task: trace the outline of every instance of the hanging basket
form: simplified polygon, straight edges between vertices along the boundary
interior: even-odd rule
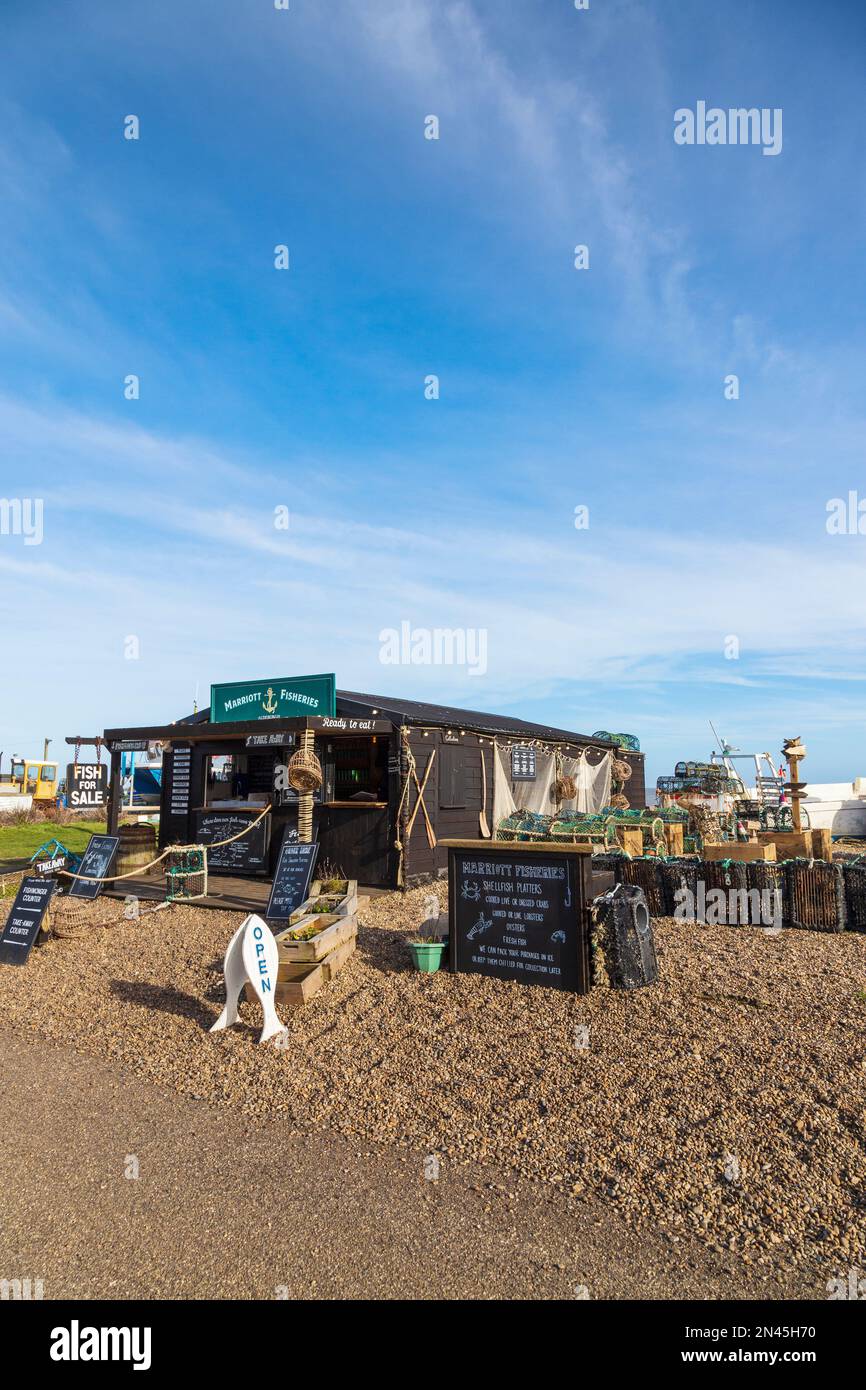
[[[287,776],[290,786],[295,790],[302,793],[311,793],[320,789],[323,782],[323,773],[321,765],[315,753],[301,749],[294,753],[287,763]]]
[[[571,776],[564,775],[556,778],[553,785],[556,801],[560,802],[568,800],[573,800],[577,794],[577,787],[575,779]]]
[[[623,759],[614,759],[611,768],[611,773],[613,780],[619,783],[625,783],[632,775],[633,770],[631,765]]]

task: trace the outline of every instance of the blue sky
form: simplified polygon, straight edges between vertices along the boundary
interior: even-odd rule
[[[865,6],[831,1],[592,0],[587,12],[564,0],[293,0],[285,13],[268,0],[150,0],[147,5],[6,0],[0,19],[0,438],[0,498],[44,498],[43,544],[0,534],[0,609],[6,670],[0,702],[0,749],[34,753],[50,737],[178,717],[216,681],[334,670],[341,686],[500,710],[577,729],[637,732],[652,776],[711,749],[708,718],[739,746],[777,751],[785,734],[805,737],[811,782],[864,775],[864,536],[827,535],[827,501],[866,487],[863,308]],[[783,151],[674,144],[674,111],[697,104],[783,109]],[[486,629],[488,670],[381,665],[379,633],[406,620],[416,627]],[[573,269],[575,244],[590,246],[590,270]],[[290,246],[290,270],[273,269],[277,244]],[[123,399],[127,374],[140,376],[140,400]],[[123,139],[126,115],[139,116],[140,140]],[[724,399],[727,374],[740,376],[740,399]],[[424,399],[427,375],[440,377],[440,399]],[[429,114],[440,118],[439,141],[423,138]],[[574,529],[577,505],[589,506],[589,529]],[[277,506],[290,509],[289,530],[274,529]]]

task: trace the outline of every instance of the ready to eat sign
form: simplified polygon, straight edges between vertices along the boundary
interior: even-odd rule
[[[336,685],[334,673],[290,678],[278,678],[253,682],[241,682],[213,685],[211,689],[211,723],[223,723],[305,716],[314,717],[334,717],[336,710]]]

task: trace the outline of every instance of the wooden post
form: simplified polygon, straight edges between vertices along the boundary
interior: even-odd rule
[[[121,755],[119,751],[111,751],[108,804],[107,809],[107,834],[112,836],[117,834],[120,810],[121,791],[120,778],[120,769]]]
[[[795,832],[801,832],[800,792],[794,790],[794,786],[799,782],[798,768],[800,759],[794,756],[789,756],[788,760],[789,768],[789,779],[792,785],[791,795],[792,813],[792,820]]]
[[[402,845],[402,856],[398,874],[398,886],[405,889],[409,862],[409,841],[408,824],[409,818],[407,785],[409,780],[409,762],[408,758],[409,740],[409,732],[405,725],[400,728],[400,784],[401,806],[399,821],[399,839]]]
[[[301,843],[312,843],[313,813],[313,794],[309,792],[300,792],[298,799],[298,838]],[[298,744],[300,751],[314,752],[315,740],[313,731],[306,729],[299,733]]]

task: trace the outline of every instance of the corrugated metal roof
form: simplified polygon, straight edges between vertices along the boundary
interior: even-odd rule
[[[532,722],[504,715],[480,712],[395,697],[389,697],[337,690],[337,714],[372,716],[373,710],[396,723],[425,724],[448,728],[459,728],[488,733],[516,734],[525,737],[599,746],[613,746],[584,734]]]

